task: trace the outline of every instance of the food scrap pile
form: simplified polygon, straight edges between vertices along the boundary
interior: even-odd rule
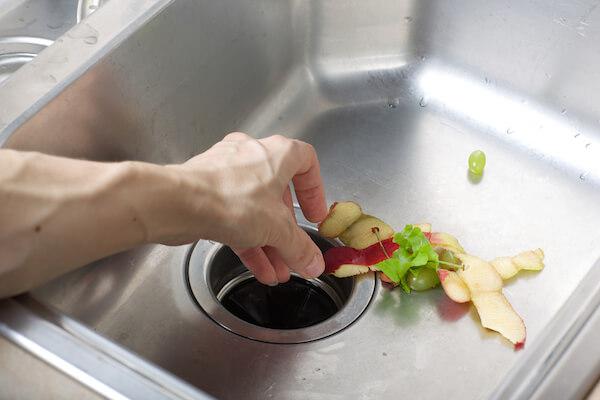
[[[499,332],[519,349],[525,344],[526,329],[523,321],[502,293],[503,280],[511,278],[521,270],[542,270],[544,254],[541,249],[529,250],[512,257],[499,257],[489,262],[467,253],[454,236],[441,232],[433,232],[430,224],[406,225],[402,231],[397,232],[380,219],[363,213],[361,207],[353,202],[339,202],[332,205],[326,218],[319,226],[319,234],[329,238],[338,238],[347,246],[331,248],[324,255],[326,267],[325,272],[340,277],[347,277],[378,270],[382,282],[391,287],[400,286],[405,292],[428,290],[440,285],[450,299],[458,303],[472,302],[476,308],[483,327]]]

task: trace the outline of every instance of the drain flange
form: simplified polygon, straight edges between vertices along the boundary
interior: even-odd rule
[[[243,265],[237,256],[228,247],[218,244],[207,247],[208,242],[200,242],[192,249],[188,260],[186,274],[190,291],[197,303],[209,317],[224,328],[237,334],[255,340],[274,343],[300,343],[320,339],[339,332],[360,317],[372,299],[377,281],[372,273],[352,278],[337,278],[326,274],[316,279],[306,280],[293,273],[289,282],[272,287],[259,283]],[[303,220],[301,213],[297,212],[297,217],[300,224],[322,250],[332,247],[336,244],[317,235],[316,230]]]

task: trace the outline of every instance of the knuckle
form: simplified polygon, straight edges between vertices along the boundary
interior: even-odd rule
[[[274,135],[269,138],[271,140],[269,140],[272,146],[279,151],[288,152],[293,148],[295,140],[286,137],[281,135]]]
[[[272,241],[276,246],[285,246],[290,244],[294,237],[296,228],[292,222],[290,217],[289,210],[284,211],[286,212],[279,211],[274,219],[275,222],[273,227],[270,232]]]
[[[308,143],[303,142],[304,147],[305,145],[305,150],[311,159],[317,159],[317,153],[313,145]]]
[[[281,144],[291,140],[280,134],[276,134],[276,135],[271,136],[272,141],[276,143]]]
[[[297,141],[302,144],[308,152],[312,154],[316,154],[316,151],[313,145],[309,143],[305,142],[303,142]]]
[[[250,138],[248,135],[242,132],[232,132],[228,134],[227,134],[224,139],[227,140],[246,140]]]

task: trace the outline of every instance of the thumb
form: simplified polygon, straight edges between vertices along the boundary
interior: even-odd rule
[[[322,274],[325,266],[323,256],[321,251],[306,232],[297,225],[286,208],[287,217],[284,221],[283,226],[279,229],[274,231],[271,246],[275,248],[285,263],[293,270],[305,278],[315,278]]]

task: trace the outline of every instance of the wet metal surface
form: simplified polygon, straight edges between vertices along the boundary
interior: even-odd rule
[[[0,139],[5,146],[101,160],[136,159],[163,163],[180,162],[212,145],[228,131],[242,130],[258,137],[280,132],[312,143],[318,151],[329,200],[357,200],[364,209],[400,229],[405,223],[431,222],[435,230],[456,234],[467,251],[487,259],[541,246],[546,254],[546,269],[539,273],[523,273],[505,286],[505,294],[528,325],[527,348],[517,353],[497,335],[483,330],[473,309],[450,302],[440,290],[408,295],[378,287],[373,301],[358,321],[335,335],[309,343],[282,345],[257,342],[228,332],[200,311],[186,289],[185,264],[190,247],[149,246],[101,260],[36,291],[33,296],[82,322],[161,367],[219,398],[397,398],[403,386],[422,399],[447,398],[475,399],[492,396],[496,387],[517,386],[522,377],[511,374],[512,370],[527,371],[537,347],[546,343],[548,323],[572,294],[578,295],[571,316],[580,312],[587,294],[575,291],[600,255],[600,113],[599,53],[593,49],[600,38],[600,8],[591,0],[569,3],[543,2],[411,1],[315,2],[155,1],[132,0],[148,8],[118,8],[113,1],[63,38],[5,84],[4,96],[19,93],[19,79],[34,78],[34,67],[59,78],[55,85],[39,79],[27,100],[19,100],[0,110]],[[476,148],[485,151],[488,163],[481,180],[468,179],[466,158]],[[127,29],[117,25],[126,12],[137,15]],[[96,31],[97,44],[84,42]]]

